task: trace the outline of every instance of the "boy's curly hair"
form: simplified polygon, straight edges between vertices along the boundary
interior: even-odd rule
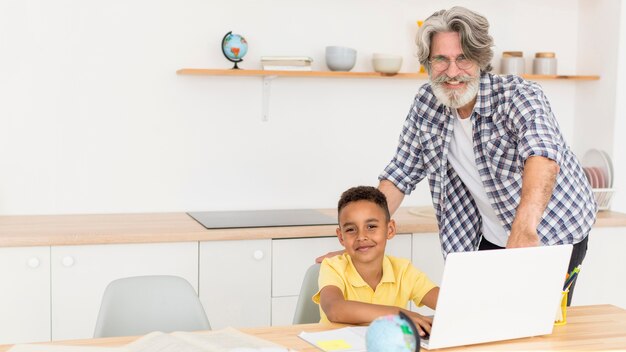
[[[376,204],[384,211],[387,222],[391,219],[390,214],[388,207],[387,201],[385,195],[381,191],[374,187],[368,186],[357,186],[349,189],[342,193],[338,203],[338,216],[342,209],[346,207],[350,203],[362,200],[370,201]]]

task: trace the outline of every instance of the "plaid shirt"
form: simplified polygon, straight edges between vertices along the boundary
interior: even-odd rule
[[[597,208],[590,186],[576,157],[566,144],[548,101],[538,84],[513,76],[500,76],[482,72],[477,100],[471,115],[475,159],[481,179],[492,206],[505,230],[509,233],[520,201],[524,163],[529,156],[542,156],[556,161],[560,168],[554,190],[537,230],[543,245],[578,243],[587,236],[595,219]],[[482,237],[482,220],[471,194],[448,162],[449,145],[453,135],[453,118],[449,108],[439,103],[434,95],[430,84],[425,84],[419,90],[403,127],[396,154],[379,178],[391,181],[405,194],[410,194],[418,182],[427,176],[440,232],[440,238],[444,257],[451,252],[476,250]]]

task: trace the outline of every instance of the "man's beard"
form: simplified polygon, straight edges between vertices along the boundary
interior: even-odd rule
[[[431,84],[433,92],[439,102],[448,107],[456,109],[464,106],[472,101],[478,94],[480,78],[467,75],[460,75],[452,78],[443,73],[441,75],[433,79],[431,78]],[[446,89],[443,84],[450,81],[457,81],[461,83],[465,82],[466,86],[464,90],[460,91],[453,89]]]

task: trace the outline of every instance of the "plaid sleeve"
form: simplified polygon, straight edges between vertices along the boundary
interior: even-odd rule
[[[418,113],[417,105],[418,101],[417,98],[411,107],[408,115],[404,123],[400,136],[396,153],[390,162],[379,176],[378,180],[389,180],[401,191],[407,195],[411,193],[419,182],[424,178],[425,174],[423,170],[421,156],[421,150],[418,139],[417,117]]]
[[[521,165],[523,165],[526,159],[532,156],[542,156],[555,161],[561,167],[563,159],[563,148],[565,144],[557,121],[551,110],[550,104],[542,91],[535,83],[517,91],[513,98],[511,113],[514,125],[517,131],[519,159]]]

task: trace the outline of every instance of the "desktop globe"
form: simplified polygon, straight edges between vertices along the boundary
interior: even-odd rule
[[[366,346],[368,352],[418,352],[420,348],[420,343],[419,336],[413,323],[409,317],[401,312],[397,315],[388,315],[377,318],[369,326],[366,333]]]
[[[237,63],[241,62],[246,54],[248,50],[248,46],[247,42],[244,37],[238,34],[233,34],[232,31],[226,34],[223,38],[221,46],[222,51],[225,57],[230,61],[234,63],[234,67],[231,69],[239,69]]]

